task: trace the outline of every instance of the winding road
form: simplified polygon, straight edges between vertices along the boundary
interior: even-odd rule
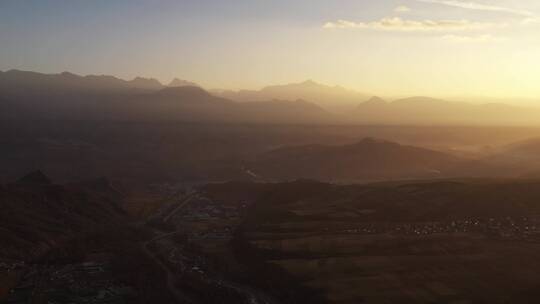
[[[143,251],[165,271],[167,275],[167,287],[170,291],[178,303],[197,303],[191,299],[180,289],[176,285],[176,274],[171,271],[149,248],[149,245],[154,242],[171,237],[177,234],[178,230],[173,232],[162,233],[147,241],[142,244]],[[276,304],[278,303],[265,294],[252,288],[235,283],[223,280],[219,280],[208,278],[209,282],[231,289],[245,296],[249,304]],[[174,215],[185,207],[198,193],[195,190],[183,198],[177,207],[175,208],[166,215],[162,215],[163,221],[168,222]]]

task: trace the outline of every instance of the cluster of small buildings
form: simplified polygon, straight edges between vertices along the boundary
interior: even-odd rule
[[[207,231],[201,232],[195,232],[191,234],[190,239],[195,240],[230,240],[232,237],[233,229],[230,227],[221,227],[218,229],[219,228],[214,228]]]
[[[0,273],[7,273],[17,271],[22,269],[26,266],[24,261],[20,261],[12,260],[11,261],[5,260],[0,260]]]
[[[240,215],[239,208],[235,206],[230,206],[217,204],[209,200],[197,200],[199,201],[190,204],[182,214],[182,218],[186,220],[201,220],[224,219],[237,219]]]
[[[128,303],[127,299],[131,296],[135,295],[135,291],[130,287],[124,285],[114,280],[108,270],[108,264],[99,262],[86,262],[78,264],[71,264],[60,266],[52,265],[35,265],[31,266],[17,286],[11,291],[6,303],[12,304],[19,303],[31,303],[35,298],[46,299],[47,304],[76,303],[101,304],[109,303]]]
[[[519,238],[540,237],[540,220],[523,217],[517,218],[505,217],[503,218],[484,218],[455,220],[432,222],[406,222],[388,223],[390,222],[379,223],[373,222],[361,224],[354,228],[341,231],[346,233],[361,234],[380,234],[384,233],[408,235],[425,235],[447,233],[480,233],[491,237],[508,238]]]

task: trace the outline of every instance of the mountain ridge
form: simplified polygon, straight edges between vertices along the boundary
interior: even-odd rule
[[[411,179],[447,177],[453,175],[454,169],[462,160],[454,156],[445,153],[423,148],[405,145],[390,141],[367,137],[353,143],[344,145],[329,145],[315,144],[299,146],[289,146],[276,149],[260,156],[247,167],[257,175],[271,179],[284,180],[306,179],[347,181],[397,179]]]
[[[230,99],[227,92],[208,91],[188,82],[179,80],[178,85],[165,86],[155,79],[138,77],[128,81],[106,75],[93,75],[81,76],[68,72],[49,74],[16,70],[10,70],[0,73],[0,119],[37,119],[128,120],[133,119],[158,120],[162,117],[175,120],[229,122],[299,123],[324,124],[438,125],[470,125],[505,126],[540,125],[540,108],[527,108],[497,103],[477,104],[419,96],[399,99],[388,102],[376,96],[371,97],[337,86],[323,85],[312,80],[291,84],[266,87],[259,91],[237,91]],[[187,109],[173,103],[176,97],[183,104],[200,105],[191,116],[193,108]],[[173,90],[186,87],[192,92]],[[209,105],[206,109],[200,107],[201,101]],[[265,117],[264,111],[271,111]],[[132,112],[138,112],[133,117]]]
[[[264,87],[259,90],[242,90],[234,91],[232,90],[214,91],[215,94],[226,98],[241,102],[252,102],[257,101],[278,99],[285,100],[296,100],[301,99],[310,101],[328,110],[337,111],[353,107],[361,101],[367,99],[368,95],[338,86],[331,86],[319,83],[312,80],[307,80],[302,82],[268,86]]]

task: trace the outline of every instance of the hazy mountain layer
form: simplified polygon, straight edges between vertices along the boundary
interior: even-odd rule
[[[157,80],[138,77],[128,82],[111,76],[79,76],[67,72],[52,75],[13,70],[0,73],[0,119],[60,119],[83,120],[142,121],[239,122],[254,122],[258,123],[319,124],[436,125],[520,126],[540,125],[540,109],[519,107],[502,104],[474,104],[463,102],[454,102],[424,97],[413,97],[389,102],[377,97],[369,98],[365,95],[339,87],[326,86],[311,81],[295,84],[267,87],[259,91],[215,91],[211,94],[189,81],[175,79],[167,86],[161,85]]]
[[[368,95],[354,91],[338,86],[329,86],[317,83],[311,80],[305,82],[282,85],[269,86],[257,91],[255,90],[248,90],[232,91],[228,90],[222,91],[214,91],[215,94],[227,98],[238,101],[247,102],[279,99],[286,100],[295,100],[300,99],[312,102],[326,109],[339,112],[348,109],[352,108],[363,100],[367,99]]]
[[[368,138],[354,144],[339,146],[311,145],[281,148],[261,155],[250,167],[253,173],[265,178],[287,180],[303,178],[322,180],[370,180],[403,179],[435,178],[453,175],[456,167],[461,160],[453,156],[443,153],[416,147],[400,145],[396,143]]]
[[[360,104],[355,111],[349,113],[348,118],[352,121],[369,124],[418,125],[487,125],[494,126],[517,125],[536,125],[540,124],[540,109],[534,108],[517,107],[503,104],[474,104],[463,102],[454,102],[426,97],[410,97],[412,98],[401,99],[390,102],[387,102],[379,98],[373,98]]]
[[[171,87],[162,87],[156,80],[137,78],[132,81],[125,81],[109,76],[89,76],[83,77],[67,73],[56,75],[49,75],[30,72],[11,71],[0,74],[0,119],[53,119],[99,121],[185,121],[230,122],[285,123],[320,123],[337,121],[333,116],[313,104],[302,101],[267,101],[247,104],[234,102],[224,98],[214,96],[199,87],[189,86],[182,82],[174,81]]]

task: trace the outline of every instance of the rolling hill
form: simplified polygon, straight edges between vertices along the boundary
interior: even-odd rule
[[[384,141],[371,138],[366,138],[356,143],[342,146],[310,145],[291,147],[285,147],[263,154],[248,166],[253,173],[263,178],[282,180],[306,179],[351,181],[356,180],[413,179],[446,177],[455,173],[456,167],[464,161],[447,154],[417,147],[401,145],[393,142]]]

